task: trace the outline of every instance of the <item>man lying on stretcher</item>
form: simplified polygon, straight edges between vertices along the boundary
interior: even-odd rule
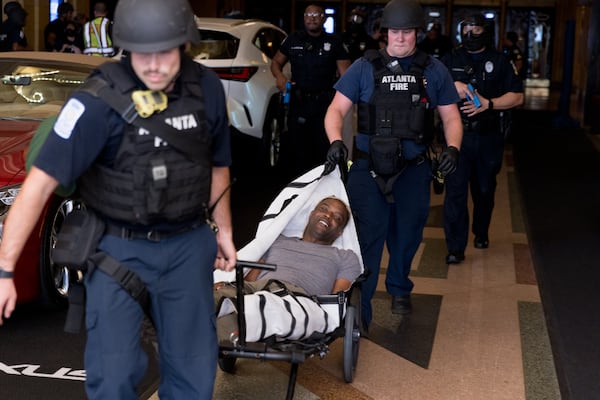
[[[302,238],[293,238],[280,235],[261,259],[264,262],[277,265],[277,271],[253,269],[245,277],[247,293],[262,289],[268,280],[275,279],[290,285],[289,289],[296,291],[293,286],[302,289],[301,291],[309,295],[320,295],[332,293],[348,289],[353,281],[359,276],[362,270],[357,256],[352,250],[345,250],[332,246],[333,242],[341,235],[349,220],[349,210],[345,203],[335,197],[326,197],[317,204],[310,214]],[[217,290],[223,288],[225,284],[221,282],[214,284]]]
[[[302,238],[279,236],[259,261],[277,265],[277,269],[273,271],[254,269],[246,274],[244,286],[246,294],[262,291],[270,280],[281,281],[290,291],[309,295],[322,295],[348,290],[355,279],[361,274],[362,270],[358,257],[352,250],[341,249],[331,245],[342,233],[350,218],[349,209],[343,201],[334,197],[326,197],[319,202],[310,214]],[[234,283],[217,282],[215,286],[215,301],[218,309],[224,297],[230,298],[236,295]],[[217,319],[218,330],[220,339],[225,338],[236,329],[237,323],[234,315],[227,315]]]

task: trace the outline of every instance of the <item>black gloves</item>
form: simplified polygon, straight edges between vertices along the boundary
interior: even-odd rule
[[[444,176],[446,176],[452,173],[456,170],[458,164],[459,156],[459,151],[456,147],[452,146],[448,146],[447,148],[443,150],[440,156],[439,162],[438,169]]]
[[[325,165],[323,175],[326,175],[332,172],[335,168],[335,166],[341,164],[343,169],[346,165],[348,160],[348,149],[344,144],[342,140],[336,140],[332,142],[327,153]]]

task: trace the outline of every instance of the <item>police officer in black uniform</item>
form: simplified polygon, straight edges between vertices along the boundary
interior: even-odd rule
[[[457,172],[446,178],[446,185],[444,205],[444,227],[448,252],[446,259],[447,264],[456,264],[464,260],[469,231],[468,192],[470,187],[473,204],[473,217],[471,229],[474,236],[474,247],[482,250],[489,246],[488,231],[493,210],[496,185],[496,176],[501,169],[504,147],[504,122],[502,118],[502,112],[522,104],[524,99],[522,81],[519,77],[515,67],[506,56],[496,50],[493,45],[492,25],[480,14],[473,14],[460,23],[462,44],[442,59],[452,73],[456,88],[462,100],[459,106],[464,127],[464,134]]]
[[[425,13],[417,0],[392,0],[384,7],[381,25],[387,32],[388,40],[386,48],[365,53],[365,57],[356,60],[335,85],[336,94],[327,112],[325,124],[331,144],[326,165],[325,172],[339,162],[346,163],[348,152],[341,139],[344,118],[356,103],[358,112],[358,128],[354,161],[349,171],[347,185],[350,203],[356,223],[361,252],[365,266],[370,272],[362,287],[362,322],[368,326],[373,316],[371,301],[377,289],[384,244],[390,255],[385,280],[386,290],[391,296],[391,312],[397,314],[407,314],[412,311],[411,294],[414,285],[409,277],[412,260],[422,240],[423,232],[429,212],[432,165],[426,151],[433,138],[433,110],[438,109],[443,125],[447,146],[441,154],[440,171],[450,175],[456,167],[461,144],[462,126],[457,106],[459,98],[448,70],[439,60],[416,48],[417,32],[424,27]]]
[[[291,162],[290,177],[294,178],[323,163],[329,146],[323,123],[327,108],[334,94],[333,85],[338,76],[342,75],[350,64],[349,54],[345,49],[340,37],[324,32],[323,26],[326,19],[323,8],[316,5],[309,5],[304,12],[304,20],[305,30],[290,34],[272,60],[271,70],[277,81],[277,86],[283,94],[286,90],[287,78],[282,71],[284,66],[289,60],[291,67],[291,95],[289,107],[288,122],[289,141],[285,144],[288,150],[282,149],[285,157],[292,158],[282,162]]]
[[[78,190],[88,209],[105,223],[106,230],[96,247],[143,281],[150,297],[150,312],[156,328],[159,351],[160,380],[159,397],[167,399],[212,399],[218,352],[212,291],[214,268],[232,270],[236,262],[236,251],[233,243],[228,191],[231,156],[225,97],[220,81],[214,72],[191,60],[184,52],[186,44],[199,40],[192,10],[186,0],[120,0],[115,11],[114,40],[117,45],[130,53],[119,62],[108,62],[100,67],[65,104],[41,149],[5,222],[0,251],[0,315],[8,319],[15,306],[17,295],[12,277],[17,260],[48,199],[58,185],[69,186],[76,181]],[[115,279],[99,267],[85,275],[87,342],[85,352],[86,392],[89,399],[138,399],[137,387],[146,372],[147,358],[140,341],[144,309]],[[124,111],[111,103],[115,99],[130,106]],[[181,147],[181,141],[192,144],[193,152]],[[211,217],[218,229],[205,221]]]

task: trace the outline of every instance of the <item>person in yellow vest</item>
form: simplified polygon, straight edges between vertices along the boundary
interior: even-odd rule
[[[84,54],[109,57],[115,55],[115,50],[112,44],[112,40],[110,36],[112,23],[108,17],[107,19],[107,5],[103,2],[97,2],[94,7],[94,19],[86,23],[83,30],[84,46],[85,44]]]

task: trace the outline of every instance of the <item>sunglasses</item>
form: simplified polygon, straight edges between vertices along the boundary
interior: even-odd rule
[[[305,15],[303,16],[308,17],[323,17],[324,15],[323,13],[313,12],[308,12],[303,14]]]

